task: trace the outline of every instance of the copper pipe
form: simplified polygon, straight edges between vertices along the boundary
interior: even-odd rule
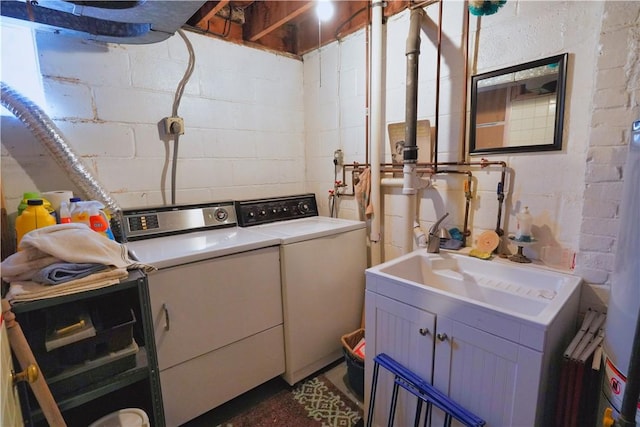
[[[469,53],[468,49],[469,45],[469,15],[468,0],[465,0],[464,5],[465,10],[463,27],[464,29],[463,34],[465,38],[465,41],[463,45],[463,55],[464,59],[463,70],[463,88],[464,86],[463,95],[463,100],[462,104],[464,109],[461,130],[461,152],[459,157],[463,162],[466,158],[466,146],[467,124],[467,113],[468,91],[468,69]]]
[[[442,26],[443,2],[439,1],[438,24],[437,51],[436,76],[436,84],[435,107],[435,123],[436,131],[434,137],[434,158],[433,156],[434,171],[437,172],[438,160],[438,135],[440,130],[439,127],[439,109],[440,87],[441,59],[441,50]]]
[[[463,245],[466,246],[466,238],[472,234],[468,228],[471,196],[471,185],[473,176],[471,171],[445,170],[440,170],[436,173],[439,173],[463,174],[467,175],[467,184],[465,192],[465,210],[462,235],[463,237]]]
[[[496,228],[496,232],[500,237],[505,233],[501,227],[502,219],[502,211],[504,203],[504,192],[506,177],[506,170],[507,164],[503,161],[489,161],[483,158],[479,161],[469,162],[442,162],[437,165],[442,166],[451,166],[455,167],[470,166],[479,166],[483,168],[491,166],[500,166],[502,169],[498,192],[498,207]],[[453,170],[449,169],[441,170],[436,170],[434,163],[416,163],[416,173],[427,174],[449,173],[458,174],[467,174],[468,178],[469,193],[471,191],[471,182],[472,172],[467,170]],[[382,173],[389,173],[402,172],[403,168],[399,165],[391,163],[384,163],[380,165]],[[464,237],[469,236],[471,231],[467,230],[470,205],[470,201],[467,197],[467,203],[465,207]],[[369,164],[361,164],[354,162],[355,163],[342,165],[344,169],[352,169],[352,171],[363,171]]]
[[[367,12],[368,19],[367,30],[365,33],[365,73],[366,77],[365,86],[366,90],[365,97],[365,160],[369,165],[370,161],[369,147],[370,137],[370,132],[369,128],[370,124],[370,72],[370,39],[369,41],[372,21],[370,2],[367,2],[368,7]]]
[[[482,161],[466,162],[442,162],[438,163],[438,166],[479,166],[482,168],[490,166],[500,166],[506,169],[506,162],[502,161],[494,161],[480,160]],[[355,162],[353,163],[345,163],[342,167],[349,168],[353,168],[359,170],[364,170],[365,168],[370,166],[370,163],[361,163]],[[402,171],[403,166],[395,163],[380,163],[381,168],[386,168],[390,171]],[[429,162],[420,162],[416,163],[416,167],[431,167],[435,166],[435,163]],[[503,181],[504,179],[504,170],[503,172]]]

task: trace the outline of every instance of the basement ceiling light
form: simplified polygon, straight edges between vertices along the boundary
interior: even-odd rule
[[[334,7],[333,3],[329,0],[319,0],[316,6],[316,13],[319,20],[325,22],[329,21],[332,17],[334,12]]]

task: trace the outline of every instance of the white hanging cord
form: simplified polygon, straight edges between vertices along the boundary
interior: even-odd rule
[[[195,53],[191,43],[184,32],[180,29],[178,29],[178,33],[184,41],[187,47],[189,54],[189,60],[187,68],[183,77],[180,81],[176,90],[172,110],[172,117],[178,117],[178,110],[184,91],[184,89],[193,72],[195,64]],[[178,157],[179,134],[175,134],[174,141],[172,164],[171,189],[171,204],[176,204],[177,161]]]

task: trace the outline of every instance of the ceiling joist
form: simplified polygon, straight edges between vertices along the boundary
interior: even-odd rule
[[[273,1],[271,2],[259,1],[253,3],[246,11],[247,24],[244,32],[246,40],[255,42],[276,29],[285,25],[313,8],[315,2],[309,1]]]
[[[314,10],[318,0],[220,0],[206,2],[202,7],[187,23],[208,34],[239,43],[251,43],[268,49],[300,56],[321,46],[342,38],[367,26],[370,21],[371,0],[332,0],[335,9],[332,21],[320,23]],[[386,0],[384,10],[384,17],[390,17],[410,7],[424,7],[442,0]],[[234,11],[245,19],[239,20],[233,18]]]

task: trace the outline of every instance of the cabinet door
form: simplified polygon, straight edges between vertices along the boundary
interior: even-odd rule
[[[385,353],[426,380],[430,382],[432,373],[435,318],[433,314],[382,296],[367,291],[366,296],[367,329],[366,334],[366,357],[365,398],[369,399],[371,386],[371,378],[373,371],[373,357],[378,354]],[[373,426],[386,426],[393,385],[393,376],[382,367],[379,372],[375,401],[375,412]],[[394,425],[401,426],[413,425],[416,399],[401,392],[398,399],[398,407]]]
[[[449,395],[453,400],[485,420],[488,427],[513,426],[534,426],[541,372],[542,353],[518,345],[514,343],[465,325],[445,317],[439,315],[436,334],[434,369],[433,381],[435,387]],[[442,425],[440,420],[435,419],[431,425]],[[441,417],[436,411],[435,418]]]
[[[151,273],[148,278],[159,366],[161,371],[263,331],[282,324],[282,307],[279,264],[279,248],[273,247],[170,268]]]

